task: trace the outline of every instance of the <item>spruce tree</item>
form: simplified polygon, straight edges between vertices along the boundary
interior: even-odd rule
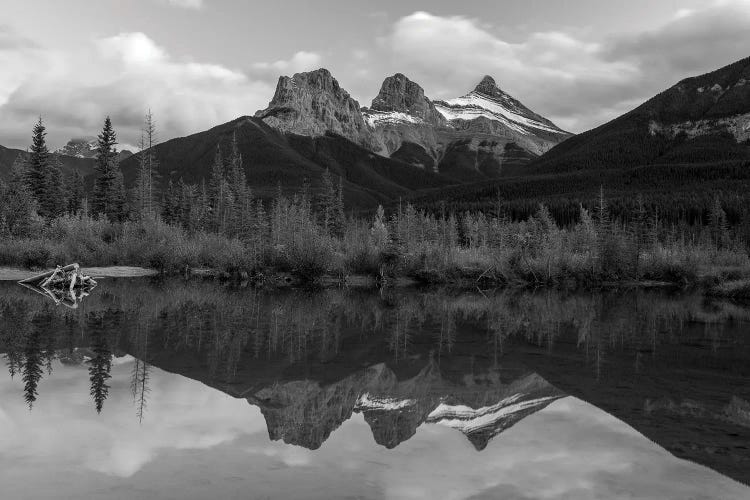
[[[334,227],[335,223],[336,199],[337,199],[336,192],[330,172],[327,168],[322,175],[322,189],[318,199],[318,211],[321,225],[326,232],[330,234]]]
[[[202,179],[197,204],[198,217],[197,218],[197,229],[203,231],[208,228],[210,211],[208,190],[206,184],[205,179]]]
[[[78,169],[75,169],[71,175],[67,179],[67,212],[71,214],[76,214],[80,212],[83,205],[84,191],[84,180]]]
[[[728,243],[728,226],[726,213],[722,207],[721,200],[716,195],[709,213],[709,223],[712,239],[715,246],[718,249],[725,247]]]
[[[105,120],[102,132],[98,137],[96,169],[99,174],[95,182],[92,203],[94,213],[105,216],[112,222],[122,221],[125,216],[125,200],[123,180],[119,167],[116,146],[116,135],[108,115]]]
[[[110,387],[107,381],[111,378],[112,354],[105,332],[100,329],[95,329],[91,335],[91,348],[94,355],[86,362],[89,366],[90,388],[90,393],[93,399],[97,413],[101,413],[104,402],[108,396],[108,392]]]
[[[222,228],[222,224],[224,208],[224,203],[226,199],[226,194],[224,190],[226,186],[226,182],[224,176],[224,165],[220,145],[217,144],[216,150],[209,180],[209,201],[211,213],[211,228],[215,231],[220,232]]]
[[[244,171],[243,160],[238,145],[236,131],[232,137],[229,157],[227,167],[228,170],[226,178],[230,187],[234,203],[232,207],[227,207],[230,211],[229,218],[230,216],[232,226],[230,230],[232,235],[239,235],[242,231],[242,220],[246,211],[247,191],[247,183]]]
[[[340,175],[333,209],[333,234],[340,237],[344,235],[346,220],[344,211],[343,190],[343,180]]]
[[[26,184],[31,194],[37,202],[37,206],[41,215],[46,216],[45,209],[48,205],[44,201],[47,178],[49,166],[49,152],[46,143],[46,128],[43,123],[41,116],[34,127],[32,134],[32,143],[26,163],[25,174]]]
[[[166,190],[164,190],[162,205],[162,219],[168,224],[175,224],[178,219],[178,205],[177,194],[172,180],[170,179]]]
[[[24,383],[24,396],[30,410],[38,397],[38,385],[43,375],[42,336],[42,329],[38,327],[33,326],[26,339],[26,343],[24,349],[24,361],[22,367],[22,379]]]
[[[24,236],[28,234],[36,207],[36,201],[28,189],[26,181],[26,162],[22,154],[19,154],[13,164],[9,183],[0,190],[0,227],[0,234],[7,234],[13,236]]]
[[[41,204],[45,216],[50,217],[57,217],[65,213],[67,206],[67,202],[62,172],[62,163],[58,154],[53,154],[45,175],[44,190],[44,196]]]

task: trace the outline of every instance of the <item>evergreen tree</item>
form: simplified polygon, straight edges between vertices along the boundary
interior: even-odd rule
[[[12,166],[10,182],[0,188],[0,201],[0,234],[6,234],[12,236],[26,236],[29,230],[36,208],[36,203],[34,198],[28,190],[26,180],[26,162],[20,153]]]
[[[47,205],[44,200],[46,192],[49,164],[49,158],[50,154],[46,144],[46,128],[43,123],[41,116],[33,129],[32,138],[32,143],[27,160],[25,171],[26,183],[29,191],[36,201],[40,214],[44,216],[49,215],[44,211]]]
[[[164,191],[162,205],[162,219],[168,224],[176,224],[179,219],[179,202],[176,190],[171,179],[170,179],[166,190]]]
[[[243,218],[247,210],[247,195],[248,191],[246,177],[244,171],[243,160],[238,145],[236,131],[232,137],[228,162],[226,179],[231,190],[233,202],[233,206],[229,207],[230,212],[229,217],[231,221],[230,233],[233,235],[238,235],[242,232]]]
[[[337,197],[336,192],[330,172],[327,168],[322,175],[322,189],[318,199],[318,211],[320,219],[320,224],[327,233],[331,234],[335,226],[336,203]]]
[[[346,220],[344,209],[343,192],[343,180],[341,176],[339,176],[339,180],[336,195],[333,212],[333,234],[340,237],[344,235]]]
[[[45,175],[44,196],[41,203],[44,215],[48,217],[57,217],[65,213],[67,206],[67,201],[61,168],[62,164],[58,154],[53,154],[50,161]]]
[[[84,190],[84,180],[78,169],[75,169],[71,175],[67,178],[67,212],[71,214],[76,214],[81,211],[83,204],[83,200],[85,195]]]
[[[727,216],[722,206],[720,198],[716,196],[709,213],[709,226],[713,242],[717,249],[727,246],[729,238]]]
[[[42,330],[35,324],[29,333],[24,350],[24,360],[22,368],[22,379],[24,383],[24,393],[29,409],[31,409],[38,396],[37,388],[43,374],[43,366],[44,360],[42,350]]]
[[[189,231],[195,230],[196,226],[196,214],[195,207],[196,189],[195,185],[185,183],[183,179],[179,178],[177,190],[177,199],[176,208],[180,225]]]
[[[107,380],[111,378],[112,354],[107,341],[106,334],[102,329],[94,329],[91,334],[93,357],[86,362],[89,364],[89,374],[91,386],[90,393],[94,401],[97,413],[101,413],[104,402],[108,396],[109,387]]]
[[[211,213],[211,228],[215,231],[221,233],[225,232],[227,228],[227,215],[232,205],[227,202],[232,199],[230,195],[228,182],[226,180],[224,172],[225,168],[220,146],[217,143],[217,148],[213,163],[209,180],[209,193]]]
[[[642,195],[638,194],[635,211],[629,227],[634,273],[634,279],[640,279],[640,257],[643,250],[647,243],[647,229],[648,219]]]
[[[269,221],[262,201],[259,197],[256,201],[256,207],[254,212],[252,234],[250,238],[256,259],[263,255],[264,249],[269,237],[270,227]]]
[[[204,179],[202,179],[199,193],[197,201],[197,229],[203,231],[207,229],[209,225],[210,207],[210,201],[207,187]]]
[[[105,120],[102,132],[98,137],[96,169],[99,174],[95,182],[92,203],[92,209],[96,214],[105,216],[112,222],[122,221],[125,216],[125,203],[124,186],[121,172],[119,168],[116,146],[116,135],[108,115]]]

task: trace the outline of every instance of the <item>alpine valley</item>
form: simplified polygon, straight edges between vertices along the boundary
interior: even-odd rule
[[[502,90],[492,77],[486,76],[466,95],[446,100],[430,100],[421,86],[400,72],[386,78],[369,106],[360,106],[326,68],[280,77],[275,92],[266,108],[190,136],[172,139],[152,147],[161,181],[197,183],[208,179],[218,147],[225,156],[235,138],[253,194],[268,199],[280,188],[293,193],[306,184],[319,191],[324,170],[341,179],[344,201],[349,209],[370,209],[408,199],[425,209],[477,210],[495,206],[500,199],[511,216],[520,219],[534,212],[542,200],[560,223],[576,219],[580,205],[592,207],[601,187],[606,190],[614,215],[627,217],[634,207],[636,191],[650,206],[660,206],[666,218],[692,220],[703,217],[713,198],[720,195],[731,222],[738,218],[741,208],[731,205],[736,194],[750,189],[750,57],[707,74],[682,81],[633,110],[597,128],[574,137]],[[78,168],[91,188],[95,176],[91,141],[75,138],[57,152],[64,173]],[[120,153],[120,163],[126,186],[133,186],[139,169],[140,154]],[[8,178],[13,164],[25,152],[0,147],[0,178]]]

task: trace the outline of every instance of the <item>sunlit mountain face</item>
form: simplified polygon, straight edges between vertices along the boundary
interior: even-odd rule
[[[132,280],[105,280],[73,310],[12,283],[0,283],[0,349],[8,372],[0,381],[0,452],[4,467],[0,475],[11,498],[24,498],[24,486],[33,480],[44,498],[160,498],[163,493],[184,498],[247,494],[293,498],[355,496],[370,498],[437,497],[616,498],[626,494],[649,498],[747,498],[750,466],[749,341],[746,334],[750,310],[738,304],[659,292],[560,293],[461,293],[438,290],[376,292],[347,290],[265,292],[204,282]],[[32,479],[33,470],[56,470],[55,474]]]

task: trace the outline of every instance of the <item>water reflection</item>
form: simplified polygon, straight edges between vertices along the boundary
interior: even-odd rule
[[[107,397],[130,399],[130,418],[149,426],[151,406],[159,406],[159,393],[151,389],[153,373],[170,372],[194,379],[257,407],[271,439],[317,451],[347,423],[356,418],[370,429],[370,437],[385,449],[400,449],[427,426],[438,425],[461,435],[474,450],[486,450],[493,439],[571,394],[613,415],[679,457],[702,463],[744,482],[750,482],[750,387],[750,339],[746,338],[750,309],[728,302],[707,301],[698,295],[656,292],[558,293],[395,291],[380,293],[341,290],[268,292],[177,281],[112,280],[103,284],[74,311],[65,309],[10,284],[0,284],[0,345],[11,376],[24,382],[19,391],[30,409],[46,397],[45,378],[53,383],[55,366],[85,367],[88,374],[90,405],[108,419]],[[115,382],[111,372],[127,359],[128,383]]]
[[[0,419],[0,452],[3,499],[98,498],[108,499],[303,498],[587,498],[746,499],[747,488],[706,468],[676,458],[622,422],[578,398],[562,397],[507,429],[479,454],[462,433],[446,424],[424,423],[409,440],[392,449],[373,444],[372,431],[364,413],[356,412],[316,451],[269,440],[261,409],[188,378],[152,366],[149,417],[141,424],[133,417],[129,383],[135,359],[128,355],[113,358],[107,407],[99,416],[90,406],[86,365],[66,365],[53,360],[53,375],[46,379],[45,393],[31,413],[17,396],[22,381],[6,378],[0,382],[0,397],[3,403]]]

